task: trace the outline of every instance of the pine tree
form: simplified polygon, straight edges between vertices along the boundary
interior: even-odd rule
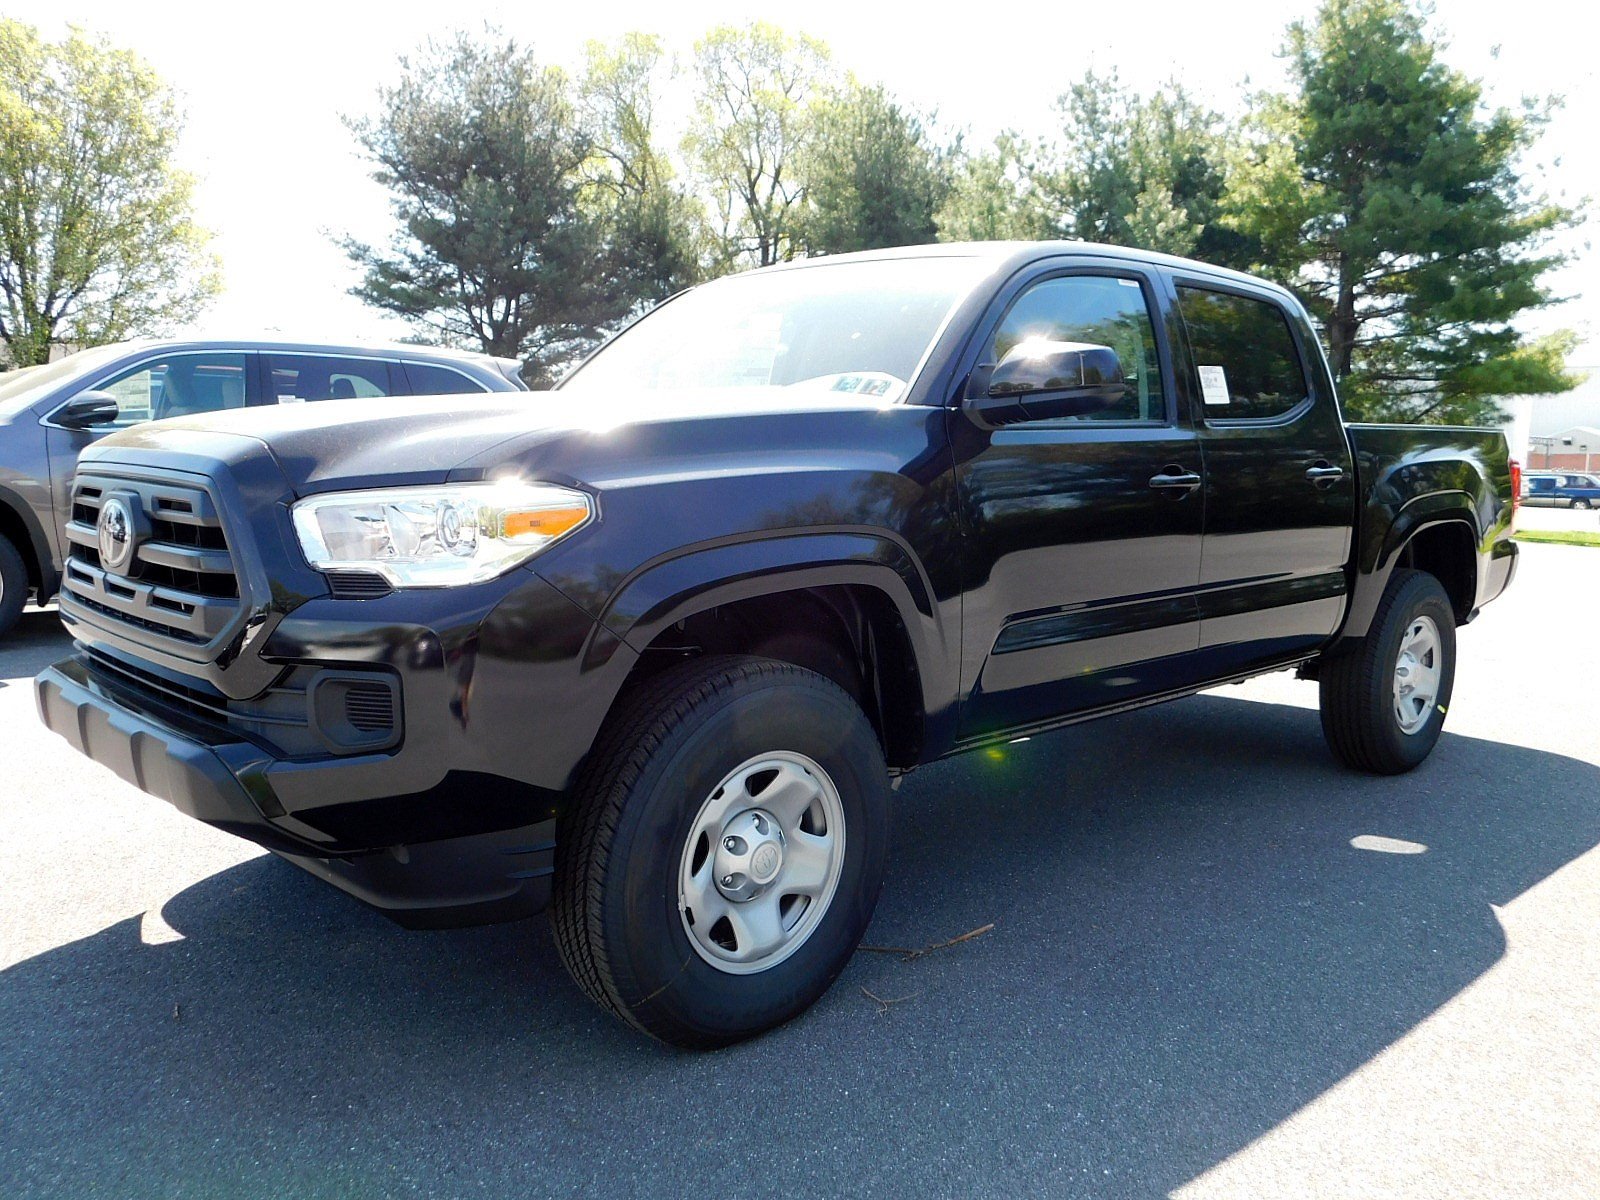
[[[1445,65],[1421,10],[1401,0],[1326,0],[1313,20],[1291,25],[1286,49],[1294,92],[1261,98],[1256,114],[1256,144],[1239,165],[1229,199],[1232,225],[1261,245],[1262,266],[1299,290],[1324,326],[1329,359],[1351,412],[1364,418],[1481,423],[1498,417],[1495,396],[1561,391],[1575,382],[1562,369],[1570,334],[1531,340],[1516,327],[1518,318],[1554,301],[1542,278],[1561,259],[1547,249],[1548,235],[1570,223],[1573,214],[1531,191],[1517,172],[1542,127],[1541,111],[1487,110],[1480,83]]]

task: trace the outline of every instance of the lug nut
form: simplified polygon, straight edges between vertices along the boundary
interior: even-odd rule
[[[736,850],[737,846],[736,840],[730,836],[729,837],[725,837],[723,845],[729,852]]]
[[[733,886],[734,882],[734,877],[731,875],[727,875],[723,877],[722,882],[724,886]]]

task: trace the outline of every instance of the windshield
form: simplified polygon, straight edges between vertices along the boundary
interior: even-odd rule
[[[28,367],[0,373],[0,417],[8,417],[22,411],[41,397],[44,393],[73,378],[87,373],[126,348],[122,346],[111,346],[73,354],[52,363]]]
[[[561,386],[564,391],[588,393],[610,389],[628,391],[682,388],[790,388],[867,396],[890,402],[901,400],[953,307],[992,264],[986,259],[951,256],[815,264],[796,269],[753,272],[704,285],[659,308],[614,338]]]

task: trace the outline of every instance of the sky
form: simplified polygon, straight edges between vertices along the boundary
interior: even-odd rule
[[[559,65],[577,66],[585,43],[637,29],[657,33],[685,59],[697,37],[716,24],[768,19],[827,41],[837,63],[984,141],[1005,127],[1040,136],[1051,131],[1053,100],[1087,70],[1111,71],[1141,91],[1173,78],[1223,112],[1241,112],[1247,91],[1282,81],[1280,51],[1287,22],[1314,11],[1312,0],[1231,0],[1225,5],[1148,0],[1107,5],[1014,2],[974,20],[974,10],[814,0],[798,9],[746,4],[615,0],[593,5],[387,0],[382,3],[288,0],[262,5],[143,0],[0,0],[0,15],[22,19],[57,37],[71,21],[140,53],[175,87],[188,114],[181,163],[198,176],[197,206],[221,259],[226,289],[196,329],[233,335],[270,332],[328,340],[394,338],[407,330],[348,295],[357,273],[332,239],[342,234],[382,244],[393,230],[384,191],[373,182],[340,115],[371,112],[376,88],[394,77],[397,58],[432,36],[492,23]],[[1523,96],[1563,95],[1565,100],[1528,168],[1539,187],[1566,204],[1600,195],[1600,92],[1591,38],[1574,36],[1572,0],[1520,0],[1510,21],[1504,3],[1442,0],[1434,20],[1450,41],[1445,61],[1483,81],[1491,102],[1516,105]],[[1550,278],[1556,292],[1572,300],[1528,319],[1530,331],[1576,328],[1583,342],[1573,363],[1600,367],[1600,287],[1594,287],[1599,212],[1563,241],[1578,261]]]

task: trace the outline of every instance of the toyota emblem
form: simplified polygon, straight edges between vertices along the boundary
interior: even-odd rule
[[[133,557],[134,547],[133,519],[126,502],[119,498],[111,497],[102,504],[97,525],[97,541],[102,568],[123,574]]]

